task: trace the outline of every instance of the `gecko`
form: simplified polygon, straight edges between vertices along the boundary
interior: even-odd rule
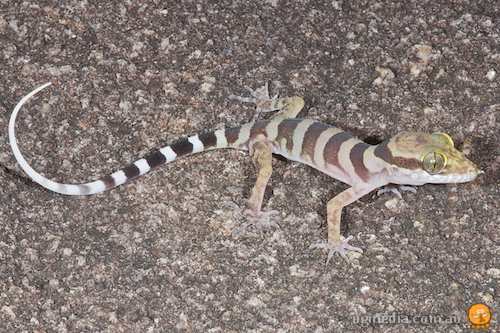
[[[262,210],[264,194],[272,173],[272,154],[278,154],[289,160],[306,164],[350,186],[327,202],[327,239],[312,244],[311,248],[318,248],[326,252],[329,260],[336,253],[348,260],[346,254],[351,251],[362,253],[362,249],[348,244],[353,236],[342,237],[340,231],[342,209],[376,189],[392,184],[416,186],[432,183],[462,183],[472,181],[483,172],[461,152],[455,148],[452,138],[447,133],[402,132],[376,145],[366,143],[344,130],[312,119],[297,118],[305,103],[302,97],[270,97],[267,84],[251,93],[251,97],[230,96],[238,101],[255,103],[257,114],[276,111],[277,113],[267,120],[260,120],[256,117],[251,121],[238,127],[229,127],[212,131],[207,131],[180,139],[169,145],[154,151],[123,168],[94,181],[82,184],[64,184],[48,179],[33,169],[20,152],[15,135],[16,118],[23,105],[36,94],[49,86],[50,82],[38,87],[23,97],[14,108],[8,126],[9,142],[17,162],[31,179],[46,189],[65,195],[93,195],[122,185],[180,157],[210,150],[229,148],[248,151],[256,167],[256,180],[249,197],[246,212],[249,218],[263,219],[271,212]]]

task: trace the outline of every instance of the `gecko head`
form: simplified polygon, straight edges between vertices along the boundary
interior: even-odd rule
[[[439,132],[430,134],[418,132],[402,132],[380,145],[376,151],[380,157],[390,164],[387,169],[389,176],[389,180],[394,183],[414,185],[421,185],[427,183],[459,183],[468,182],[474,180],[479,174],[483,173],[473,162],[466,158],[464,154],[456,149],[452,139],[448,134]]]

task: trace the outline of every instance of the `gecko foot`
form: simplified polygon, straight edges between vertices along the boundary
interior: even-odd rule
[[[334,244],[330,242],[326,241],[320,241],[311,245],[310,248],[313,249],[317,248],[326,250],[328,253],[326,264],[327,265],[335,253],[337,253],[344,259],[349,262],[349,260],[346,254],[350,251],[358,252],[363,254],[363,250],[360,248],[352,246],[348,243],[352,238],[352,236],[350,236],[345,239],[341,240],[339,244]]]
[[[255,121],[260,114],[260,113],[264,113],[277,111],[281,110],[284,106],[279,103],[280,99],[278,94],[270,98],[268,83],[261,87],[254,90],[248,87],[244,87],[250,92],[251,97],[245,97],[233,95],[228,96],[230,99],[237,100],[244,103],[251,103],[256,105],[256,112],[253,120]]]
[[[233,230],[233,235],[238,236],[246,233],[249,228],[252,228],[258,232],[262,232],[277,228],[279,228],[279,224],[277,222],[279,219],[280,212],[276,210],[262,211],[256,212],[250,209],[245,210],[245,214],[247,217],[247,221],[243,223],[238,227]]]
[[[407,192],[416,193],[417,191],[415,187],[406,185],[387,185],[377,191],[377,196],[380,196],[386,193],[392,193],[396,195],[399,199],[402,199],[402,195],[401,192]]]

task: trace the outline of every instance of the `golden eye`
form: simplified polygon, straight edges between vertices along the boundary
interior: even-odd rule
[[[446,157],[444,154],[437,152],[430,152],[423,157],[423,166],[424,170],[431,174],[436,174],[442,171],[446,164]]]

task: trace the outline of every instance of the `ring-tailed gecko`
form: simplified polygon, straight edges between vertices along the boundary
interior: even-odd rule
[[[279,154],[290,160],[301,162],[351,186],[330,200],[327,205],[327,222],[328,240],[312,246],[327,250],[329,261],[334,252],[344,257],[348,251],[363,251],[349,244],[350,237],[343,239],[340,233],[341,213],[343,208],[372,191],[388,184],[421,185],[428,183],[459,183],[473,181],[482,171],[455,148],[451,137],[444,133],[402,132],[377,145],[367,144],[342,129],[313,120],[296,118],[304,105],[302,97],[274,98],[269,97],[267,85],[255,91],[252,98],[236,98],[244,102],[255,102],[258,112],[279,112],[268,120],[255,120],[241,126],[206,132],[181,139],[150,154],[119,170],[97,180],[83,184],[66,184],[55,182],[41,175],[31,167],[20,152],[15,136],[15,123],[18,112],[29,99],[52,83],[46,83],[24,96],[14,108],[9,123],[9,141],[16,160],[31,179],[47,189],[64,195],[90,195],[105,191],[126,183],[162,165],[173,161],[182,156],[215,149],[230,148],[249,151],[257,169],[257,178],[249,199],[247,213],[253,218],[264,216],[262,205],[265,189],[272,173],[272,154]]]

